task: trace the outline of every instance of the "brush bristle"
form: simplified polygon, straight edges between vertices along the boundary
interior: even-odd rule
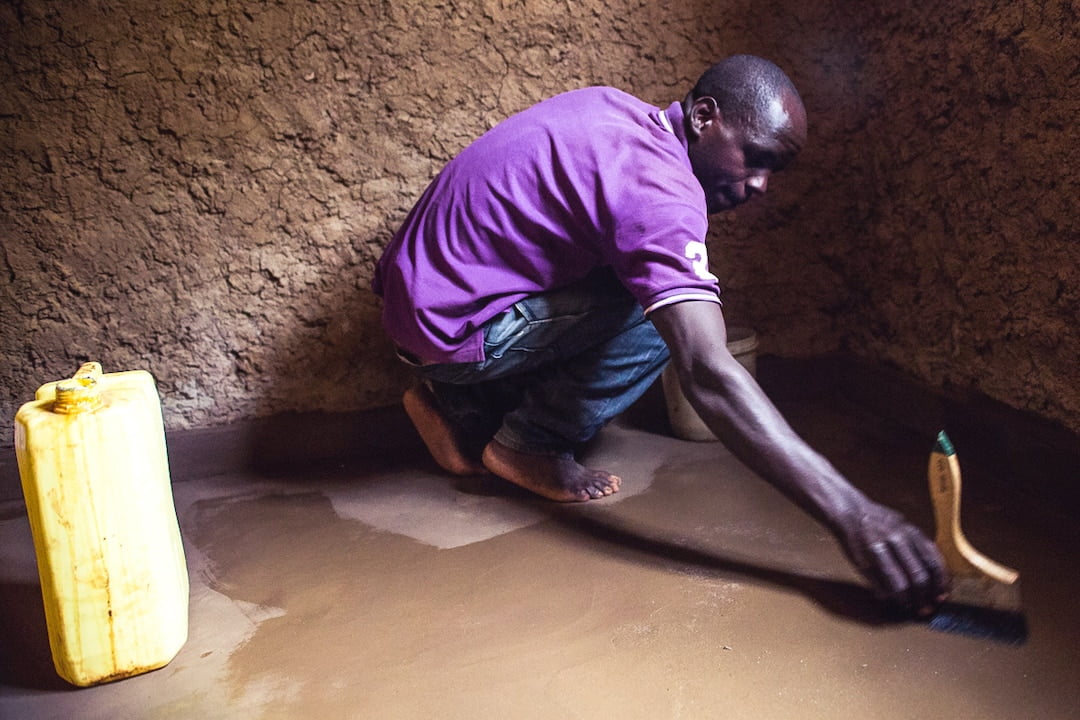
[[[936,630],[966,635],[972,637],[990,639],[1012,645],[1022,645],[1027,639],[1027,626],[1021,603],[1019,581],[1009,584],[996,581],[987,577],[958,576],[953,578],[949,600],[930,618],[929,625]]]
[[[1026,619],[1023,613],[946,603],[929,619],[929,627],[939,631],[965,635],[971,637],[988,639],[1011,645],[1022,645],[1026,642],[1028,635]]]

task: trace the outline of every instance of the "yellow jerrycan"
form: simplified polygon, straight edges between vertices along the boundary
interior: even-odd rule
[[[52,656],[58,675],[76,686],[87,686],[128,677],[162,667],[173,659],[187,640],[189,581],[171,488],[160,403],[153,377],[145,370],[103,374],[99,363],[85,363],[71,379],[49,383],[38,389],[35,400],[22,405],[15,418],[16,455],[36,552]]]

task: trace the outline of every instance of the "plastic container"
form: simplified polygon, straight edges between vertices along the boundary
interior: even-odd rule
[[[661,375],[669,421],[674,435],[680,439],[698,441],[716,441],[716,437],[686,399],[674,368],[670,364]],[[747,328],[733,327],[728,329],[727,348],[737,361],[747,369],[756,378],[756,357],[758,342],[756,332]]]
[[[99,363],[86,363],[71,380],[49,383],[38,389],[35,401],[22,405],[15,418],[16,453],[37,558],[51,650],[57,673],[73,685],[86,686],[128,677],[164,666],[175,657],[187,639],[189,579],[172,496],[160,404],[152,375],[142,370],[102,375]]]

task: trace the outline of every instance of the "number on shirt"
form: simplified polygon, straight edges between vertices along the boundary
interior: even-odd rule
[[[700,279],[708,281],[718,281],[715,275],[710,272],[706,243],[699,241],[691,241],[687,243],[685,250],[685,256],[691,260],[692,268],[695,273]]]

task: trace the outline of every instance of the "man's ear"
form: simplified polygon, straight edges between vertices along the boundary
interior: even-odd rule
[[[688,134],[697,140],[703,130],[712,123],[721,121],[722,117],[716,100],[710,96],[703,96],[693,101],[688,116]]]

